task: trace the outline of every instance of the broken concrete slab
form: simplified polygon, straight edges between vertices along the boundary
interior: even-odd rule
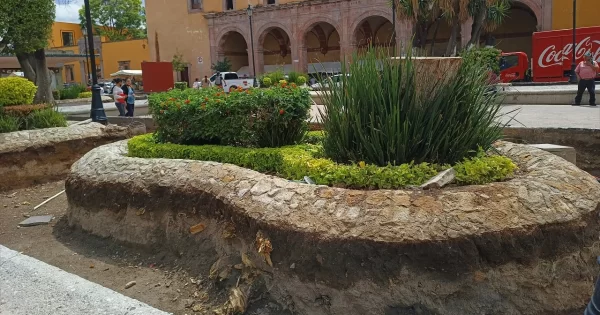
[[[530,146],[549,152],[562,158],[576,165],[576,151],[573,147],[551,144],[531,144]]]
[[[41,216],[36,216],[30,217],[23,221],[19,223],[19,226],[23,227],[27,227],[47,224],[53,219],[53,215],[43,215]]]
[[[421,186],[422,189],[433,189],[431,188],[437,189],[441,188],[449,184],[454,181],[456,175],[456,171],[452,168],[443,171],[439,173],[434,177]]]

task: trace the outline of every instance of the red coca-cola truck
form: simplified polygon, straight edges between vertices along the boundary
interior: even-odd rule
[[[533,33],[533,49],[532,56],[528,57],[525,53],[521,52],[502,53],[500,64],[500,80],[505,83],[522,81],[545,82],[564,82],[568,81],[571,70],[573,47],[573,33],[571,29],[561,30],[539,32]],[[600,63],[600,26],[592,27],[578,28],[576,31],[576,63],[582,62],[585,52],[591,52],[594,59]],[[529,60],[531,60],[531,68],[529,65]]]

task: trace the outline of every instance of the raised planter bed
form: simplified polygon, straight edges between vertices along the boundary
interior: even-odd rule
[[[243,263],[260,271],[271,296],[296,314],[418,314],[557,314],[568,314],[585,306],[591,295],[597,266],[600,201],[600,187],[595,178],[555,155],[523,145],[501,142],[496,148],[520,165],[522,173],[510,181],[480,186],[469,186],[430,191],[414,190],[392,190],[359,191],[296,183],[231,165],[200,161],[128,158],[125,141],[95,148],[74,164],[66,183],[69,223],[90,233],[128,243],[197,253],[204,263],[217,261],[211,270]],[[273,249],[270,255],[272,267],[256,249],[267,239]],[[239,274],[232,272],[226,274],[235,286]]]
[[[63,178],[67,175],[72,164],[93,148],[112,142],[122,140],[142,132],[133,132],[130,128],[113,125],[106,126],[96,123],[90,123],[83,125],[13,132],[0,134],[0,190],[12,189]]]

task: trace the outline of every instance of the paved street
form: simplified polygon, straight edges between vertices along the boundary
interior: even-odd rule
[[[550,128],[587,128],[600,129],[600,107],[596,107],[582,106],[578,107],[565,105],[504,105],[501,111],[506,114],[501,121],[508,122],[514,116],[514,120],[508,124],[512,127],[541,128],[545,127]],[[313,106],[311,111],[312,121],[320,121],[318,108],[323,108],[323,105]]]
[[[107,315],[165,315],[170,314],[151,307],[145,304],[82,278],[0,245],[0,314],[13,315],[27,315],[48,314],[59,315],[84,314]]]

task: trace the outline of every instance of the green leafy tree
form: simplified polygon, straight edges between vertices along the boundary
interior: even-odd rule
[[[217,61],[216,63],[212,64],[211,69],[217,72],[226,72],[231,71],[232,65],[231,61],[226,57],[221,61]]]
[[[91,17],[94,25],[94,33],[105,36],[111,41],[146,38],[145,23],[146,25],[145,12],[141,0],[90,0],[90,5]],[[79,17],[83,29],[86,24],[85,13],[85,9],[83,6],[79,11]]]
[[[33,103],[50,103],[54,101],[50,86],[51,76],[46,63],[45,49],[48,44],[55,17],[55,0],[0,0],[0,52],[15,54],[26,78],[38,86]]]
[[[172,66],[174,71],[179,72],[183,71],[187,65],[188,64],[184,61],[183,56],[179,51],[176,51],[175,55],[173,57],[172,62]]]

